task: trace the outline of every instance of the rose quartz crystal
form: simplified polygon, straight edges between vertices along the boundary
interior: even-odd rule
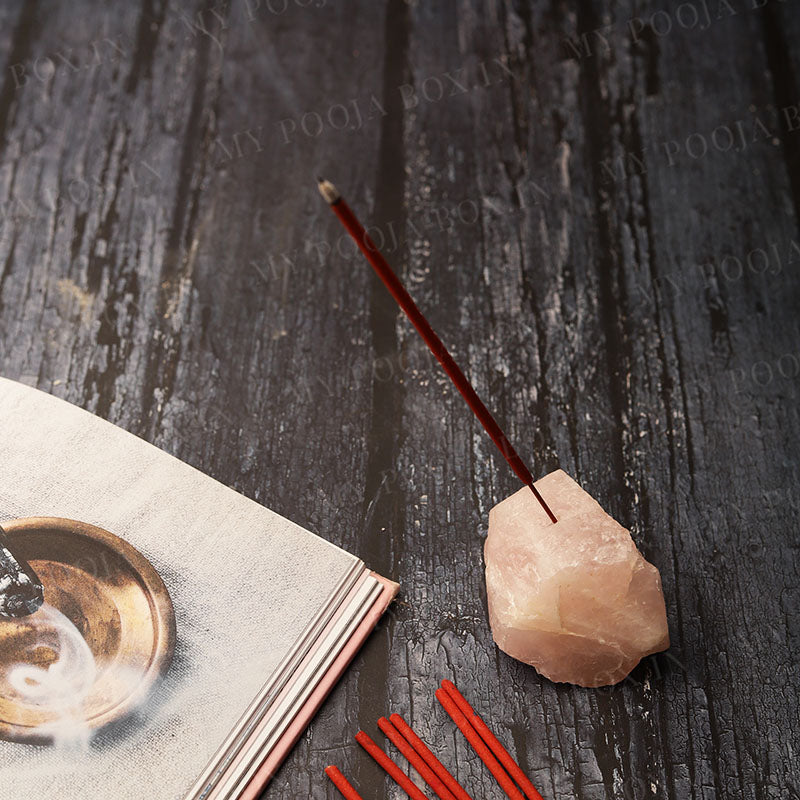
[[[666,649],[670,643],[659,571],[640,555],[628,531],[602,510],[601,506],[562,470],[556,470],[535,483],[558,520],[554,525],[527,486],[496,505],[490,512],[488,537],[485,546],[486,575],[490,622],[495,642],[508,654],[531,665],[550,680],[592,687],[614,684],[626,677],[643,656]]]

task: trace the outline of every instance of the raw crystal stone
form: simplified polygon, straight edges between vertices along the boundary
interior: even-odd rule
[[[554,525],[527,486],[496,505],[490,512],[488,537],[485,546],[486,576],[490,622],[495,642],[508,654],[531,665],[550,680],[592,687],[614,684],[626,677],[643,656],[666,649],[670,643],[659,571],[639,553],[628,531],[602,510],[601,506],[562,470],[556,470],[536,482],[536,486],[559,521]]]

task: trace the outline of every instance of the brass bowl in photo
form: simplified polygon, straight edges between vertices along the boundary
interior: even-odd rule
[[[45,605],[33,615],[16,619],[0,618],[0,737],[11,741],[45,743],[57,740],[65,728],[86,731],[88,735],[139,707],[171,664],[176,636],[174,611],[166,586],[148,560],[126,541],[94,525],[56,517],[33,517],[1,523],[14,553],[27,560],[43,582]],[[75,675],[63,673],[74,668]]]

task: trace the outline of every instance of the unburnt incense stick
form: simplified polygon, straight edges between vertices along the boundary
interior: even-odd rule
[[[480,736],[471,725],[449,694],[445,689],[441,688],[436,691],[436,697],[453,721],[462,732],[486,766],[498,782],[510,800],[525,800],[523,795],[500,763],[491,752]]]
[[[430,800],[427,796],[412,782],[392,759],[362,730],[355,736],[356,740],[390,777],[414,800]]]
[[[443,782],[458,800],[473,800],[451,774],[399,714],[394,713],[390,716],[390,720],[399,731],[428,765]]]
[[[553,523],[558,521],[534,485],[532,475],[480,398],[386,260],[333,184],[320,178],[318,184],[320,192],[394,298],[421,336],[518,477],[533,493]]]
[[[448,680],[443,680],[441,686],[450,696],[472,726],[530,800],[543,800],[541,795],[519,766],[477,713],[452,682]]]
[[[331,765],[325,768],[325,773],[334,784],[342,795],[348,800],[364,800],[336,766]]]
[[[398,749],[441,800],[457,800],[443,782],[421,757],[393,724],[386,717],[381,717],[378,721],[378,725],[381,730]]]

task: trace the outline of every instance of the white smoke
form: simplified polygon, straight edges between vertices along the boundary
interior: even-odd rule
[[[97,672],[94,656],[80,632],[68,618],[54,607],[44,604],[36,613],[25,619],[26,637],[31,639],[24,652],[30,656],[30,660],[16,663],[7,668],[5,680],[15,693],[17,701],[52,715],[54,719],[39,726],[36,732],[44,738],[51,740],[55,747],[71,750],[82,750],[88,747],[92,734],[84,720],[83,703],[95,683]],[[56,659],[45,668],[36,665],[40,648],[51,650]],[[35,636],[30,637],[31,626]]]

